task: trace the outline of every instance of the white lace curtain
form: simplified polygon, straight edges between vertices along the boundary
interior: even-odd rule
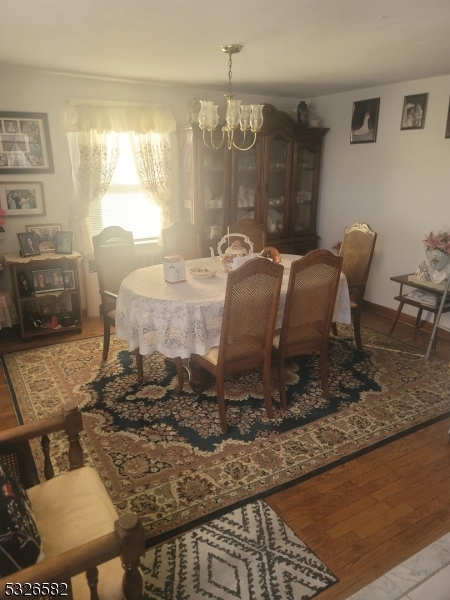
[[[76,188],[76,197],[72,212],[71,225],[74,232],[74,247],[85,254],[93,253],[93,249],[88,219],[92,215],[97,203],[107,191],[116,165],[119,153],[119,133],[131,132],[134,134],[134,147],[140,176],[145,187],[162,209],[163,217],[163,227],[170,223],[172,176],[170,143],[168,134],[177,127],[169,108],[159,105],[68,104],[66,119],[73,176]]]

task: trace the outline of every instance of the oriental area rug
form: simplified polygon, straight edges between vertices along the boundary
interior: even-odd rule
[[[2,359],[18,414],[25,424],[58,411],[62,403],[75,399],[82,411],[84,426],[82,442],[87,464],[96,468],[119,513],[130,511],[140,516],[147,531],[149,545],[156,544],[326,469],[434,421],[449,416],[450,374],[448,364],[433,357],[429,362],[415,349],[365,328],[363,332],[364,349],[360,351],[355,347],[350,328],[340,327],[339,336],[330,338],[329,361],[330,399],[322,397],[318,362],[315,357],[299,357],[286,361],[287,411],[280,410],[275,363],[271,372],[275,419],[268,419],[265,412],[260,371],[249,371],[226,380],[228,434],[223,436],[219,423],[215,384],[201,394],[193,392],[186,381],[180,397],[175,395],[176,377],[165,365],[163,356],[157,353],[144,357],[144,384],[138,385],[133,352],[129,352],[124,341],[112,338],[108,362],[101,363],[102,337],[93,338],[7,354]],[[51,446],[55,472],[67,466],[67,446],[64,438],[54,434]],[[37,442],[33,450],[38,471],[43,472],[40,449]]]

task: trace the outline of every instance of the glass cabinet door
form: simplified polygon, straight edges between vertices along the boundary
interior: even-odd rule
[[[269,157],[268,182],[268,196],[267,201],[268,205],[267,220],[266,224],[268,237],[274,237],[277,233],[279,236],[285,228],[286,203],[288,203],[287,180],[287,165],[289,148],[289,144],[287,140],[280,138],[275,138],[270,142]]]
[[[204,229],[203,237],[209,240],[213,240],[220,239],[223,234],[223,230],[228,220],[224,214],[225,202],[225,158],[223,149],[217,150],[208,148],[204,145],[203,150],[203,187],[204,217],[202,221]]]
[[[305,148],[300,148],[299,153],[296,178],[296,188],[294,191],[294,211],[293,228],[295,232],[307,231],[311,230],[312,222],[311,224],[314,181],[315,154]]]
[[[255,219],[255,198],[257,186],[257,166],[256,147],[246,151],[234,151],[234,160],[233,167],[235,170],[235,180],[231,210],[231,222],[235,222],[243,218],[250,218]]]

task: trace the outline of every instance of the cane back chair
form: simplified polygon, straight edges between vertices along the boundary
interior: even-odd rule
[[[249,218],[244,218],[229,226],[229,234],[237,233],[244,234],[250,239],[253,244],[253,251],[256,253],[260,253],[266,245],[266,234],[263,227],[253,219]]]
[[[104,334],[102,359],[106,362],[108,355],[110,342],[111,328],[115,326],[116,302],[121,282],[124,278],[137,268],[134,241],[132,232],[127,231],[118,226],[111,226],[104,229],[97,235],[92,237],[101,299],[101,309],[104,327]],[[135,354],[139,382],[143,381],[143,360],[137,348]]]
[[[357,348],[362,351],[361,326],[361,315],[364,295],[375,246],[377,235],[366,223],[356,223],[345,228],[344,235],[339,254],[343,260],[342,270],[347,280],[349,289],[351,309],[353,320],[354,335]],[[332,323],[333,334],[337,335],[337,330],[336,323]]]
[[[175,221],[168,227],[162,230],[162,238],[163,256],[181,255],[186,260],[201,258],[202,256],[199,232],[198,227],[187,221],[180,221]]]
[[[292,263],[281,329],[274,332],[273,344],[278,356],[278,378],[281,404],[283,408],[287,408],[287,404],[285,384],[285,358],[303,354],[320,353],[320,368],[322,387],[324,397],[328,398],[329,394],[328,373],[328,348],[330,329],[343,261],[341,257],[336,256],[327,250],[313,250]]]
[[[220,341],[219,345],[211,348],[204,356],[196,354],[191,355],[190,363],[199,366],[213,374],[216,378],[218,407],[221,427],[224,434],[228,432],[224,391],[224,377],[227,375],[262,367],[265,406],[268,417],[273,419],[270,379],[270,368],[272,343],[283,273],[283,267],[264,258],[257,257],[246,262],[242,266],[228,274]]]

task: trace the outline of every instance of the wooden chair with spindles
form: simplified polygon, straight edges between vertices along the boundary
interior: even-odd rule
[[[6,584],[12,581],[23,586],[30,581],[37,586],[56,584],[60,593],[51,595],[63,595],[74,600],[139,600],[143,598],[143,579],[139,566],[141,557],[145,552],[145,539],[143,527],[137,515],[130,513],[119,516],[96,470],[83,464],[83,454],[79,439],[83,426],[81,413],[75,403],[69,403],[63,407],[59,414],[0,432],[0,477],[8,479],[4,489],[20,491],[27,499],[25,503],[34,515],[44,559],[5,574],[5,562],[2,557],[0,585],[0,599],[6,598]],[[64,430],[69,441],[68,459],[69,470],[55,476],[50,457],[50,441],[49,434]],[[41,438],[45,481],[40,482],[27,464],[30,457],[28,442],[35,438]],[[28,540],[29,526],[22,538]]]

